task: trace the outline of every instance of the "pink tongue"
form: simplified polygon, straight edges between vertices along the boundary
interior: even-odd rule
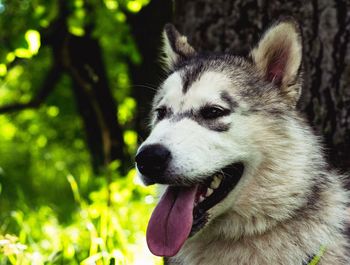
[[[161,256],[168,256],[166,257],[174,256],[180,249],[189,235],[192,227],[193,217],[193,211],[197,186],[189,188],[169,187],[168,188],[153,212],[147,228],[147,243],[150,250],[154,255]]]

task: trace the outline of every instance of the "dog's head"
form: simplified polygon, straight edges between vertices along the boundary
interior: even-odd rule
[[[169,186],[151,217],[147,233],[149,247],[154,254],[162,256],[174,256],[188,237],[224,221],[227,214],[235,215],[236,220],[242,220],[253,227],[255,232],[263,227],[255,228],[256,220],[260,216],[268,216],[272,218],[283,218],[283,210],[275,214],[273,206],[285,203],[278,200],[282,193],[286,197],[293,195],[295,199],[302,188],[299,180],[290,184],[290,178],[277,174],[285,174],[283,164],[289,163],[288,170],[295,165],[287,158],[294,155],[291,146],[296,134],[300,135],[295,108],[301,92],[301,67],[302,51],[301,36],[297,24],[291,19],[277,22],[266,32],[247,58],[224,54],[198,54],[182,35],[171,25],[166,26],[164,32],[164,46],[165,62],[169,74],[159,89],[154,99],[151,117],[152,123],[152,132],[138,150],[136,157],[138,173],[146,184],[161,183]],[[230,226],[235,224],[222,222],[221,227]],[[297,203],[288,202],[287,209]]]

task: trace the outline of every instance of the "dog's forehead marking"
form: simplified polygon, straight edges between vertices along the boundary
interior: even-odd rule
[[[221,103],[232,109],[238,105],[228,91],[233,91],[232,84],[233,86],[231,79],[223,73],[212,71],[205,71],[197,79],[192,81],[190,88],[187,88],[187,93],[183,93],[184,79],[183,81],[184,74],[180,72],[176,72],[169,76],[163,85],[163,96],[160,103],[170,107],[176,112],[188,110],[190,109],[197,108],[205,104],[216,104]]]
[[[197,64],[192,66],[188,66],[184,68],[181,72],[182,82],[182,91],[185,95],[187,92],[194,82],[198,80],[201,76],[205,70],[205,67],[202,61]]]
[[[225,101],[230,108],[232,112],[235,108],[239,107],[238,106],[238,102],[234,100],[232,96],[225,90],[224,92],[223,90],[220,94],[222,100]]]
[[[229,130],[231,123],[228,117],[223,117],[219,120],[206,120],[201,115],[201,109],[210,105],[219,105],[231,111],[229,112],[234,112],[234,108],[238,106],[238,104],[234,99],[230,92],[232,89],[232,82],[229,77],[225,76],[224,74],[213,71],[208,71],[201,74],[196,80],[192,82],[190,89],[187,90],[187,93],[183,93],[183,76],[180,72],[176,72],[170,75],[163,85],[162,89],[159,94],[156,107],[166,107],[169,114],[167,117],[171,122],[178,122],[185,118],[193,120],[198,124],[210,130],[218,132],[225,132]]]
[[[193,82],[187,93],[184,95],[185,101],[184,108],[189,108],[195,106],[199,106],[203,104],[210,103],[220,102],[222,101],[221,97],[221,93],[224,91],[229,92],[231,88],[231,79],[223,73],[216,72],[212,71],[207,71],[202,74],[197,80]]]

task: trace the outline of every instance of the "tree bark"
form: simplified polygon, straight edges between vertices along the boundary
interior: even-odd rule
[[[97,170],[107,165],[112,161],[116,159],[120,159],[126,163],[123,148],[123,138],[122,131],[118,124],[116,113],[117,106],[109,87],[104,65],[101,54],[101,49],[97,41],[88,34],[81,37],[77,37],[69,34],[67,36],[67,43],[63,52],[66,59],[65,65],[66,69],[73,81],[73,89],[78,109],[84,123],[87,140],[88,145],[93,158],[93,167]]]
[[[118,122],[116,113],[118,108],[116,101],[114,99],[109,86],[102,56],[102,51],[97,40],[92,37],[93,24],[87,25],[85,29],[86,33],[84,36],[74,36],[68,30],[67,21],[67,17],[70,11],[66,2],[60,1],[59,17],[51,26],[44,36],[44,44],[51,46],[53,53],[55,64],[60,65],[64,71],[68,74],[72,81],[73,85],[73,90],[78,111],[82,119],[85,129],[86,140],[91,156],[93,168],[97,172],[106,167],[108,163],[116,159],[121,160],[123,165],[128,166],[129,159],[126,159],[122,130]]]
[[[200,51],[233,52],[237,54],[246,54],[257,41],[265,28],[281,16],[289,15],[295,17],[300,23],[303,32],[304,64],[304,81],[303,94],[298,107],[305,114],[317,133],[323,136],[329,161],[335,166],[345,171],[350,170],[350,32],[350,2],[346,0],[318,0],[306,1],[298,0],[294,1],[272,0],[199,0],[195,1],[175,0],[175,24],[183,34],[187,35],[191,44]]]

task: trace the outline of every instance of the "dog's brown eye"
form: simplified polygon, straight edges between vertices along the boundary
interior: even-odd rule
[[[203,108],[202,108],[201,112],[200,110],[201,116],[205,119],[215,119],[226,115],[229,114],[229,110],[218,106],[208,106]]]
[[[156,109],[155,110],[157,120],[161,120],[165,117],[167,113],[167,109],[165,107],[161,107]]]

